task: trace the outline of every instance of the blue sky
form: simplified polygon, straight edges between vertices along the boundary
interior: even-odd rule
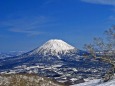
[[[61,39],[78,48],[82,49],[84,44],[86,43],[90,43],[94,37],[100,36],[103,37],[103,32],[110,27],[115,24],[115,0],[0,0],[0,51],[19,51],[21,50],[28,51],[35,48],[40,46],[41,45],[45,42],[51,39]]]

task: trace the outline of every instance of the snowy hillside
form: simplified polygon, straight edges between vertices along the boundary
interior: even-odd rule
[[[37,54],[47,56],[47,55],[58,56],[59,58],[59,55],[70,53],[74,51],[75,51],[75,47],[72,46],[61,40],[55,39],[51,39],[53,40],[50,40],[41,46],[41,47],[34,50],[30,53],[30,55]]]
[[[92,80],[87,82],[74,85],[71,86],[115,86],[115,76],[114,79],[104,83],[100,81],[102,80],[98,79]]]

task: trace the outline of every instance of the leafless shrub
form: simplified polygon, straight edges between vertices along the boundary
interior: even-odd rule
[[[94,38],[94,43],[92,44],[85,44],[85,49],[90,53],[93,58],[97,58],[97,57],[101,59],[101,61],[108,63],[112,65],[110,69],[110,71],[109,69],[103,78],[104,81],[110,80],[113,76],[114,75],[115,67],[115,26],[114,26],[112,27],[106,31],[105,30],[105,35],[106,35],[105,39],[100,37],[96,38]],[[96,51],[99,51],[101,53],[97,53],[100,55],[97,55]]]

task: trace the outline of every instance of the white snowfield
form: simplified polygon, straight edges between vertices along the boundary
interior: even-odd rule
[[[100,82],[102,81],[98,79],[92,80],[88,82],[78,84],[74,85],[71,86],[115,86],[115,77],[114,79],[104,83]]]
[[[50,40],[48,41],[39,48],[35,49],[32,53],[31,51],[31,54],[35,54],[38,53],[44,55],[50,54],[56,56],[58,56],[58,54],[63,54],[61,53],[65,54],[68,53],[72,50],[75,50],[75,47],[72,46],[61,40],[55,39]]]

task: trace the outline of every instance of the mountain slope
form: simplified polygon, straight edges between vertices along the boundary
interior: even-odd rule
[[[0,52],[0,59],[8,58],[21,55],[22,54],[26,52],[23,51],[11,51],[7,52]]]
[[[36,55],[36,54],[44,56],[49,56],[47,55],[55,56],[59,57],[61,55],[65,55],[69,53],[75,52],[76,51],[75,47],[72,46],[61,40],[55,39],[51,39],[53,40],[50,40],[44,44],[39,48],[37,48],[29,53],[29,55]]]

